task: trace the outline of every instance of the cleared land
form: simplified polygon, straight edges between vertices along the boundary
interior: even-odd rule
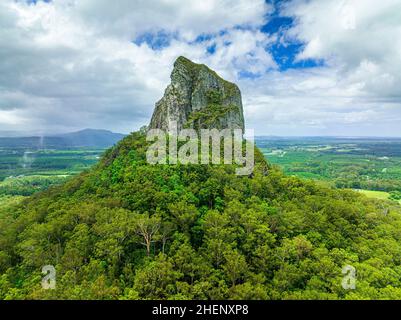
[[[401,191],[401,139],[365,138],[268,138],[259,138],[255,141],[270,163],[278,165],[286,174],[326,182],[337,188],[360,189],[366,196],[382,199],[388,199]]]

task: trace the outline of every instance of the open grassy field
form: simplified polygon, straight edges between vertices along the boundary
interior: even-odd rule
[[[390,196],[391,195],[387,192],[378,191],[366,190],[360,190],[356,189],[355,191],[359,192],[367,196],[367,197],[379,199],[384,200],[388,200]]]
[[[365,195],[370,198],[373,198],[383,200],[391,200],[391,194],[387,192],[378,191],[366,190],[360,190],[356,189],[355,191],[359,192]],[[401,200],[397,200],[400,204],[401,204]]]

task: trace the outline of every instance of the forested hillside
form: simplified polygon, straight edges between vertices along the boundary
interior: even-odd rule
[[[267,164],[258,149],[255,172],[250,176],[236,176],[232,165],[148,165],[145,159],[146,142],[144,133],[137,132],[123,139],[118,145],[107,151],[100,163],[89,171],[71,179],[65,184],[34,195],[18,205],[10,204],[0,208],[0,299],[384,299],[388,298],[401,299],[401,211],[394,203],[371,200],[355,192],[331,189],[318,185],[314,182],[286,176]],[[55,290],[46,290],[41,287],[43,265],[54,265],[57,273]],[[356,290],[344,290],[342,269],[346,264],[357,268]]]

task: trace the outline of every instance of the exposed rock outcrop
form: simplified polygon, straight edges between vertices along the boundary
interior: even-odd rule
[[[172,128],[174,122],[177,124],[177,129],[188,128],[192,128],[199,129],[203,128],[232,129],[244,129],[244,121],[241,94],[238,86],[221,78],[217,73],[207,67],[206,65],[194,63],[186,58],[181,56],[175,61],[173,70],[171,76],[171,82],[166,89],[163,98],[157,102],[149,128],[157,128],[165,130]]]

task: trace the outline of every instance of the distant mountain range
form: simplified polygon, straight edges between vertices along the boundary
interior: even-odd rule
[[[106,130],[86,129],[77,132],[55,135],[44,136],[16,137],[0,137],[0,148],[18,148],[39,149],[43,149],[45,148],[50,149],[83,148],[106,148],[112,146],[126,136],[124,134],[116,133]]]

